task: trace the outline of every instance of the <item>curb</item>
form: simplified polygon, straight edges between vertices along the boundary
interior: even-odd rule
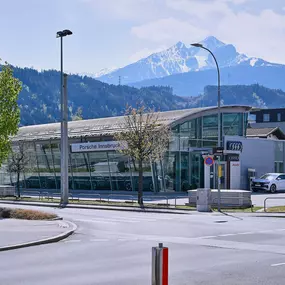
[[[1,247],[0,248],[0,252],[3,251],[5,251],[17,249],[29,247],[33,246],[46,244],[50,243],[54,243],[62,240],[66,238],[75,232],[77,228],[77,225],[69,221],[64,221],[71,229],[67,231],[56,236],[50,237],[48,238],[35,241],[23,243]]]
[[[115,207],[97,206],[90,206],[86,205],[80,206],[69,204],[64,207],[65,208],[81,209],[102,210],[118,211],[131,212],[142,212],[155,213],[176,214],[183,214],[181,215],[187,214],[194,213],[197,211],[174,209],[176,210],[168,210],[164,209],[158,210],[160,209],[147,208],[143,209],[137,208],[123,208],[123,206],[118,206],[120,207],[114,206]],[[36,203],[24,202],[23,202],[1,201],[0,200],[0,204],[5,204],[29,206],[46,207],[61,208],[63,208],[58,205],[56,203],[56,205],[51,203],[51,205],[34,202]]]

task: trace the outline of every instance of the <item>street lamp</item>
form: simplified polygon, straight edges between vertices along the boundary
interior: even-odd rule
[[[218,148],[221,148],[221,110],[220,106],[221,101],[220,88],[220,72],[218,63],[215,56],[211,50],[203,46],[203,45],[199,43],[195,43],[190,45],[192,45],[192,46],[206,50],[211,54],[215,62],[217,70],[218,78]],[[218,160],[218,209],[220,212],[221,208],[221,203],[220,184],[220,167],[219,158]]]
[[[68,176],[68,123],[68,108],[67,104],[68,104],[67,98],[66,85],[67,75],[63,73],[63,37],[70,35],[73,35],[71,31],[66,29],[66,30],[56,32],[56,38],[60,38],[60,47],[61,53],[60,58],[61,64],[61,96],[61,204],[64,205],[68,204],[68,200],[69,196],[68,193],[69,189]]]

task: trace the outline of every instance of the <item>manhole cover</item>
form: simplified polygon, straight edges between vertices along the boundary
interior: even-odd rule
[[[215,221],[215,223],[226,223],[228,221],[221,220],[219,221]]]

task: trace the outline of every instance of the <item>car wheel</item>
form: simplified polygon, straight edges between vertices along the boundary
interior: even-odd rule
[[[273,193],[275,193],[277,189],[275,184],[272,184],[270,188],[270,192]]]

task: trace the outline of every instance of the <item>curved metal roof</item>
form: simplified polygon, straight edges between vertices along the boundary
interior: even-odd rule
[[[112,117],[74,121],[68,122],[68,130],[69,138],[86,137],[94,137],[111,135],[122,130],[122,125],[124,122],[124,116],[119,116],[117,117]],[[20,127],[17,135],[11,140],[16,141],[30,141],[39,140],[60,139],[60,123],[53,123],[49,124],[35,125]],[[158,112],[158,119],[161,124],[165,124],[170,126],[174,126],[177,124],[195,117],[199,117],[203,115],[211,114],[217,112],[218,107],[204,107],[202,108],[198,108]],[[248,106],[221,106],[221,112],[244,112],[248,111],[252,108]]]

